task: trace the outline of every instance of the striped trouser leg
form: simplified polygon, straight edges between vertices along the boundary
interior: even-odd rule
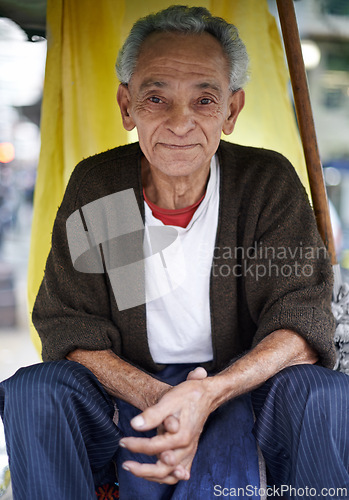
[[[91,500],[96,498],[94,482],[95,477],[112,459],[115,454],[120,436],[113,421],[114,403],[90,371],[78,363],[62,360],[63,361],[43,363],[20,369],[15,375],[0,384],[0,412],[4,422],[6,440],[9,457],[14,496],[15,500],[46,500],[53,498],[68,500]]]
[[[285,497],[295,499],[304,499],[312,496],[338,498],[349,498],[349,376],[313,365],[297,365],[281,371],[253,393],[253,405],[257,417],[254,430],[255,435],[264,455],[270,475],[276,486],[282,487]]]

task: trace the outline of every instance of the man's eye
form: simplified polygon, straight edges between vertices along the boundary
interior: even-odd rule
[[[213,102],[212,99],[208,98],[202,98],[199,102],[200,104],[205,105],[211,104]]]
[[[149,100],[153,103],[158,104],[158,103],[162,103],[162,100],[159,98],[155,96],[151,96],[150,98],[149,96]]]

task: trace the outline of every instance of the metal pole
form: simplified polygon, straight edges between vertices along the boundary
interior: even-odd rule
[[[332,228],[331,224],[327,197],[318,147],[306,76],[293,0],[276,0],[277,4],[287,58],[293,91],[296,111],[308,174],[313,206],[319,231],[330,256],[333,265],[337,264]]]

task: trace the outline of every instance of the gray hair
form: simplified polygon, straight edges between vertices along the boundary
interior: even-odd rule
[[[249,61],[245,45],[240,38],[236,27],[221,18],[212,16],[206,8],[200,7],[190,7],[179,5],[174,5],[157,13],[149,15],[138,20],[133,26],[118,55],[116,63],[116,72],[121,83],[128,84],[135,69],[142,44],[149,35],[154,32],[177,32],[191,34],[198,34],[207,32],[214,36],[220,43],[229,61],[230,73],[230,90],[235,91],[243,87],[248,78],[248,65]]]

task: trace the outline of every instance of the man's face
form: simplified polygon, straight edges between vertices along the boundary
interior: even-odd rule
[[[128,87],[120,85],[118,93],[118,101],[122,114],[124,127],[128,130],[137,129],[141,148],[151,167],[159,170],[168,176],[186,176],[201,168],[206,168],[217,149],[222,131],[226,134],[232,133],[237,117],[244,104],[244,92],[241,90],[233,94],[229,89],[229,76],[228,62],[219,42],[209,34],[185,35],[174,33],[154,33],[147,38],[142,47],[135,70]]]

